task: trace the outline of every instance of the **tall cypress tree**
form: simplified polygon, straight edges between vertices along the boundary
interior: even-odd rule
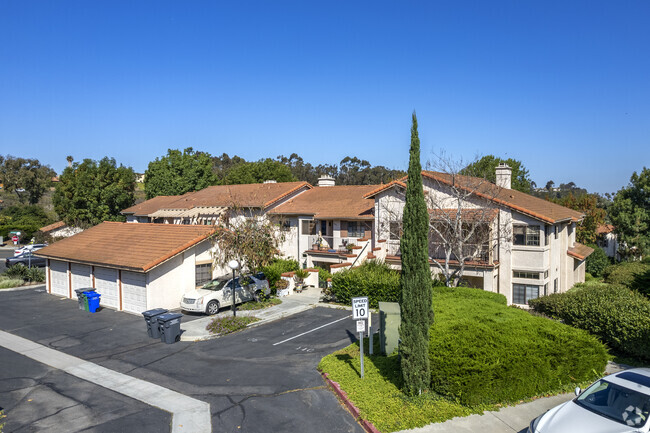
[[[428,260],[428,213],[424,197],[421,173],[420,148],[415,111],[412,116],[411,141],[406,196],[403,217],[403,233],[401,239],[401,256],[402,270],[400,282],[401,290],[401,307],[400,344],[401,366],[405,394],[416,395],[427,389],[430,383],[430,372],[428,352],[429,328],[431,321],[431,278]]]

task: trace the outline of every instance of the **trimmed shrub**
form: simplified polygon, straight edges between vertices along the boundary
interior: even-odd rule
[[[262,268],[271,288],[275,288],[277,281],[281,279],[281,275],[286,272],[295,271],[300,268],[299,264],[296,260],[276,259],[268,266]]]
[[[386,264],[374,261],[367,261],[357,268],[349,269],[336,273],[332,277],[331,295],[339,302],[345,304],[350,304],[352,297],[367,296],[371,307],[378,308],[378,301],[398,302],[400,298],[399,276],[398,272],[389,268]]]
[[[463,404],[471,405],[510,402],[551,392],[567,385],[592,380],[604,370],[608,357],[605,346],[588,333],[542,317],[533,316],[524,310],[504,306],[502,299],[491,293],[469,288],[440,289],[435,287],[433,300],[436,319],[430,330],[429,354],[431,369],[432,389],[441,394],[457,399]]]
[[[595,277],[601,277],[605,269],[611,264],[609,259],[603,249],[594,244],[590,244],[589,246],[594,249],[594,252],[587,257],[586,262],[586,272],[590,274]]]
[[[623,262],[618,264],[612,265],[605,269],[603,274],[605,282],[614,285],[621,285],[633,290],[636,290],[650,297],[650,264],[639,262]]]
[[[314,268],[318,270],[319,280],[320,281],[324,281],[325,283],[328,279],[332,278],[332,274],[328,271],[325,269],[318,267],[316,267]]]
[[[534,310],[564,321],[568,325],[585,330],[595,335],[617,352],[650,360],[650,301],[642,295],[624,287],[601,283],[590,282],[576,285],[573,289],[563,294],[556,294],[532,300],[528,303]]]
[[[27,270],[26,279],[27,281],[36,282],[44,282],[45,280],[45,271],[42,269],[35,267],[33,267]]]

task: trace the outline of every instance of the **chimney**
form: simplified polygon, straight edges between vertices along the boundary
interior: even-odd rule
[[[511,189],[511,175],[512,169],[506,164],[501,162],[496,168],[496,184],[500,187],[506,189]]]
[[[325,175],[318,178],[318,186],[320,187],[324,187],[335,186],[335,180],[334,178],[330,176]]]
[[[262,183],[267,184],[274,184],[278,182],[275,180],[266,180]]]

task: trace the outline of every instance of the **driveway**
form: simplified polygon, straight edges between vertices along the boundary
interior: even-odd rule
[[[76,301],[57,297],[33,290],[0,293],[3,313],[0,317],[0,329],[48,347],[138,379],[152,383],[210,404],[212,431],[274,432],[295,431],[326,432],[363,432],[361,428],[325,386],[315,367],[323,356],[349,344],[354,338],[353,322],[348,311],[325,308],[316,308],[285,319],[216,339],[202,342],[183,342],[167,345],[147,337],[143,317],[106,309],[94,314],[78,310]],[[126,430],[161,432],[160,423],[169,425],[168,414],[119,394],[49,368],[7,350],[0,350],[0,365],[10,366],[2,376],[25,381],[16,384],[16,389],[38,389],[47,391],[38,400],[45,400],[45,395],[53,393],[66,400],[59,405],[68,409],[57,413],[55,405],[49,409],[48,421],[54,427],[47,431],[71,431],[69,425],[56,422],[74,414],[93,417],[95,411],[102,411],[100,401],[111,401],[111,412],[137,421]],[[37,419],[29,415],[29,403],[22,393],[8,393],[0,388],[0,405],[7,411],[7,431],[38,431]],[[116,422],[106,416],[105,423]],[[103,425],[98,417],[96,425]]]

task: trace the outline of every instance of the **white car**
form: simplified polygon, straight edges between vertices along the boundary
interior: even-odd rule
[[[31,244],[24,246],[15,250],[14,251],[14,257],[22,254],[28,251],[37,251],[49,245],[47,244]]]
[[[528,429],[528,433],[648,433],[650,428],[648,420],[650,413],[650,368],[637,368],[619,372],[602,378],[583,391],[576,387],[576,398],[552,409],[532,421]]]
[[[212,280],[203,286],[185,294],[182,299],[180,305],[182,310],[193,312],[204,312],[209,315],[213,315],[217,313],[221,307],[227,307],[232,305],[232,279],[226,276]],[[235,278],[235,300],[237,304],[253,300],[259,300],[261,294],[269,294],[269,284],[263,273],[253,274]]]

